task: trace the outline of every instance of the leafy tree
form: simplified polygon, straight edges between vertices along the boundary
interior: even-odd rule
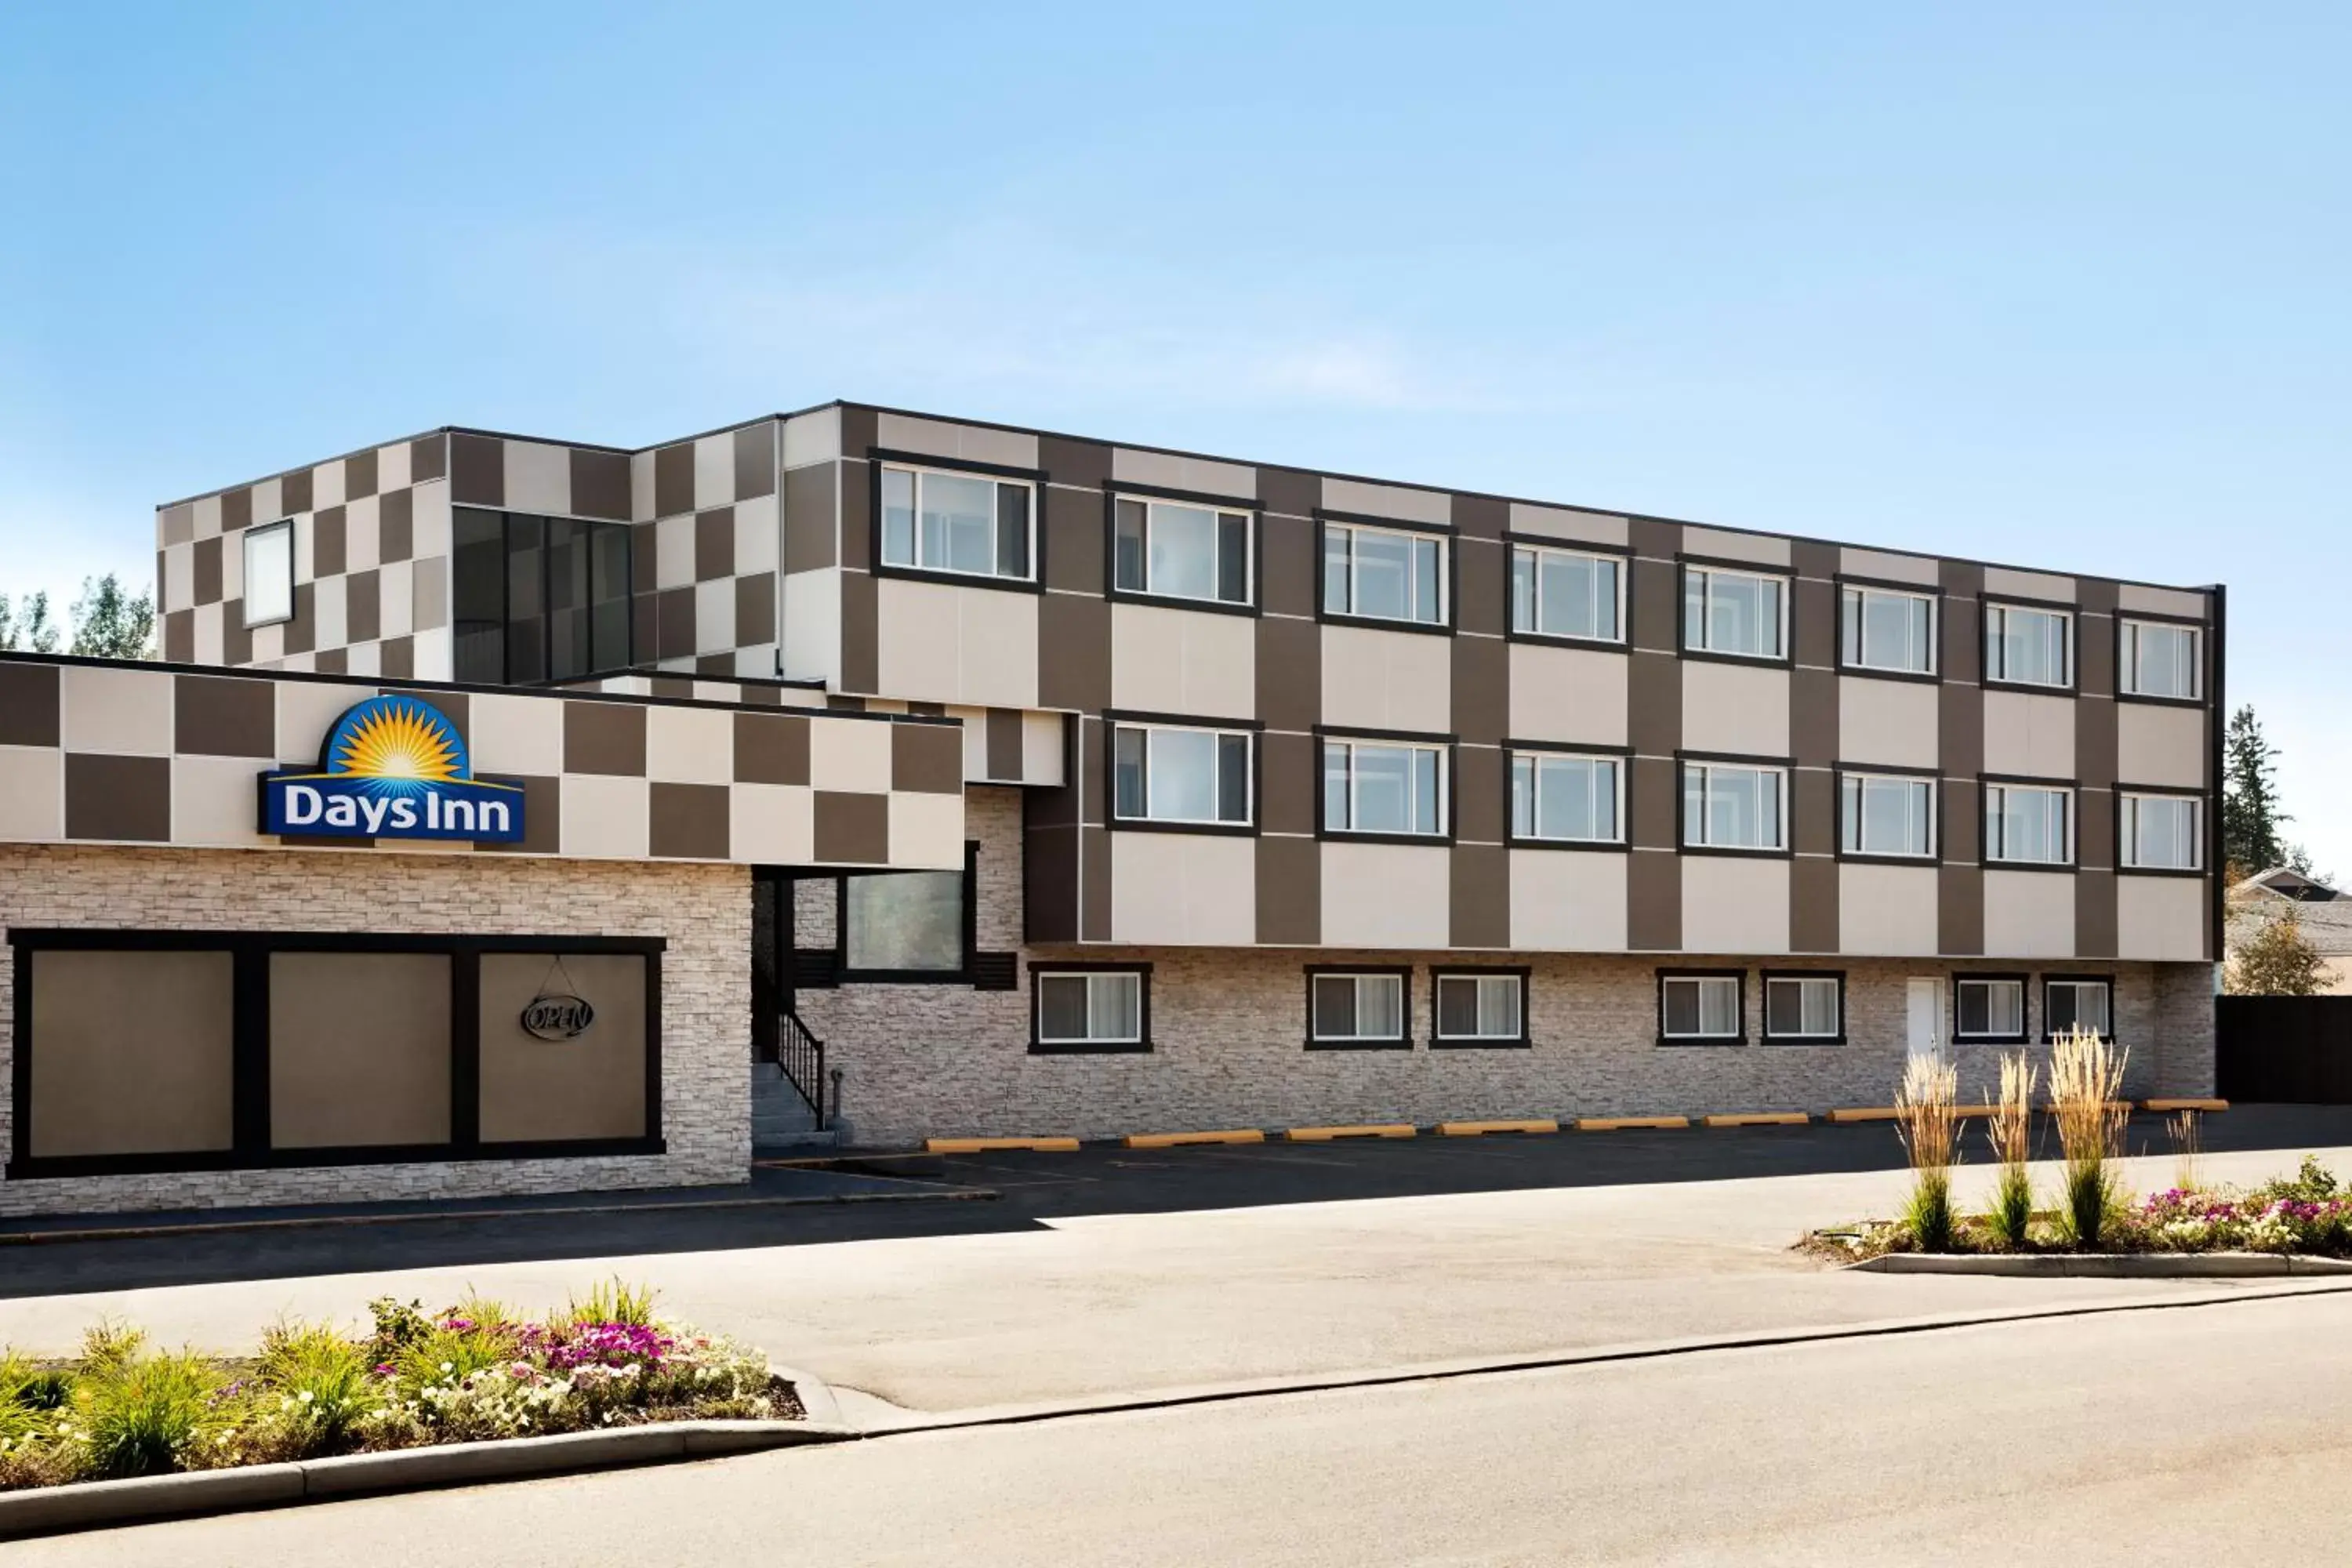
[[[2231,718],[2225,738],[2222,821],[2224,859],[2240,878],[2284,864],[2286,852],[2279,828],[2294,819],[2280,811],[2276,795],[2275,762],[2278,752],[2268,744],[2252,705],[2242,706]]]
[[[26,595],[18,605],[13,605],[7,596],[0,594],[0,651],[57,652],[61,639],[60,628],[50,619],[48,595],[43,591]]]
[[[2240,943],[2226,970],[2226,990],[2232,994],[2310,995],[2325,991],[2332,980],[2324,958],[2302,931],[2294,910],[2291,908],[2265,922]]]
[[[85,578],[82,594],[72,607],[73,636],[69,652],[79,656],[127,659],[147,658],[154,655],[152,645],[155,617],[152,599],[145,591],[134,598],[124,593],[116,575],[110,573],[93,583]]]

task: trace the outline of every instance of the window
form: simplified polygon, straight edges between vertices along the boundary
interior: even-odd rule
[[[2071,793],[2068,789],[2004,784],[1985,785],[1985,861],[2062,865],[2072,862]]]
[[[631,616],[631,530],[625,525],[459,507],[452,516],[455,678],[462,682],[534,684],[629,668],[633,660]]]
[[[1440,746],[1328,739],[1324,745],[1324,826],[1327,831],[1432,836],[1442,835],[1445,819],[1444,752]]]
[[[1444,540],[1436,536],[1326,521],[1324,525],[1324,608],[1327,613],[1439,626],[1444,624]]]
[[[1570,842],[1616,843],[1620,841],[1622,763],[1616,758],[1515,752],[1511,764],[1512,833],[1516,838]]]
[[[1660,979],[1660,1036],[1665,1042],[1686,1041],[1713,1042],[1737,1041],[1744,1037],[1744,976],[1737,973],[1662,973]]]
[[[1548,548],[1515,545],[1512,551],[1512,629],[1521,634],[1621,642],[1622,563],[1612,557]]]
[[[1685,649],[1746,658],[1778,659],[1786,657],[1786,583],[1780,577],[1712,568],[1685,567]]]
[[[2200,629],[2189,626],[2126,620],[2122,621],[2121,691],[2126,695],[2192,700],[2200,696]]]
[[[1897,775],[1843,773],[1840,780],[1843,852],[1851,856],[1930,857],[1934,852],[1934,780]]]
[[[2121,864],[2127,869],[2197,870],[2201,868],[2201,801],[2191,797],[2124,794],[2121,797]]]
[[[1986,679],[1995,681],[2063,688],[2072,685],[2072,616],[2069,613],[1988,603],[1984,607],[1986,632]]]
[[[2111,982],[2105,978],[2075,978],[2053,976],[2044,979],[2044,1039],[2053,1040],[2076,1027],[2112,1039],[2111,1005]]]
[[[1433,1044],[1508,1043],[1518,1044],[1526,1042],[1524,997],[1526,975],[1518,971],[1433,973]]]
[[[1179,727],[1118,725],[1114,726],[1114,816],[1129,820],[1201,825],[1247,825],[1251,819],[1251,738],[1248,734]]]
[[[1027,581],[1032,578],[1033,488],[1030,483],[962,473],[887,467],[881,470],[881,561],[887,566]]]
[[[1875,588],[1847,586],[1842,592],[1843,663],[1849,668],[1905,673],[1930,674],[1935,670],[1933,649],[1935,600],[1931,595]]]
[[[1773,851],[1784,846],[1783,817],[1784,773],[1780,768],[1717,763],[1686,763],[1684,766],[1684,842],[1686,847]]]
[[[1843,977],[1836,974],[1767,974],[1764,979],[1764,1033],[1767,1039],[1842,1043]]]
[[[861,974],[961,976],[967,969],[966,930],[967,874],[960,870],[853,875],[842,879],[841,904],[842,970],[852,979]]]
[[[1961,1041],[1988,1041],[2021,1044],[2025,1037],[2025,984],[2022,978],[1963,976],[1954,980],[1955,1038]]]
[[[292,618],[294,595],[293,527],[290,520],[258,528],[247,529],[243,540],[243,593],[244,624],[247,628],[288,621]]]
[[[1034,1051],[1142,1050],[1148,1048],[1148,966],[1093,970],[1042,969],[1033,964]]]
[[[1405,971],[1344,973],[1309,970],[1309,1045],[1404,1045],[1407,1037],[1407,978]]]
[[[1250,514],[1170,501],[1119,498],[1115,500],[1114,587],[1122,592],[1244,605],[1251,602]]]

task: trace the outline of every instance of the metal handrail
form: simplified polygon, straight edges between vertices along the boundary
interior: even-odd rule
[[[817,1131],[828,1131],[829,1121],[826,1092],[825,1047],[793,1012],[785,1009],[775,1016],[776,1028],[768,1040],[768,1055],[814,1113]]]

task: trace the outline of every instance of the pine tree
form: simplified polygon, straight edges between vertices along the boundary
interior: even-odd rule
[[[46,591],[27,595],[18,605],[13,605],[5,595],[0,595],[0,651],[57,652],[60,640],[60,631],[49,617],[49,600]]]
[[[2226,989],[2231,994],[2311,995],[2326,991],[2331,978],[2325,959],[2303,934],[2294,910],[2291,906],[2280,915],[2264,922],[2241,943],[2226,967]]]
[[[152,657],[152,640],[155,616],[152,598],[143,591],[136,599],[126,595],[114,574],[110,573],[93,584],[86,578],[82,594],[72,607],[73,637],[69,651],[76,656],[124,659],[141,659]]]
[[[2245,705],[2233,713],[2226,733],[2222,810],[2223,854],[2233,879],[2252,875],[2282,864],[2286,858],[2279,829],[2292,818],[2278,811],[2275,780],[2275,751],[2268,745],[2252,705]]]

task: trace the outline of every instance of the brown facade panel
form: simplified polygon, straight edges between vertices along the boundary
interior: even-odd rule
[[[1320,942],[1320,844],[1307,837],[1261,837],[1255,844],[1255,937],[1260,945],[1316,946]]]
[[[1024,941],[1033,943],[1066,943],[1078,940],[1078,831],[1076,788],[1025,789],[1021,795],[1023,814],[1022,863]]]
[[[375,640],[381,634],[381,577],[376,569],[348,574],[345,580],[347,643],[352,644]]]
[[[1055,485],[1044,493],[1040,533],[1044,583],[1049,590],[1068,594],[1102,595],[1106,585],[1106,499],[1100,490],[1073,490]]]
[[[1628,658],[1628,739],[1635,752],[1649,757],[1670,757],[1682,748],[1682,661],[1669,655],[1653,651],[1636,651]]]
[[[874,537],[875,466],[869,462],[844,462],[839,467],[838,501],[839,520],[838,547],[843,566],[862,571],[873,566]]]
[[[250,527],[253,522],[253,499],[251,487],[246,486],[221,492],[220,500],[223,530],[225,533],[232,533]]]
[[[1456,948],[1507,949],[1511,944],[1509,851],[1503,845],[1456,843],[1450,855],[1450,946]]]
[[[382,498],[379,507],[379,559],[386,564],[409,561],[414,554],[414,511],[415,491],[414,487],[405,487],[387,493]]]
[[[339,575],[347,571],[348,516],[345,506],[338,505],[320,509],[313,517],[311,530],[311,552],[314,575],[318,577]]]
[[[1790,927],[1791,951],[1802,953],[1834,953],[1842,950],[1839,863],[1834,858],[1801,853],[1791,863]]]
[[[2111,869],[2086,869],[2077,872],[2075,879],[2075,955],[2084,959],[2115,958],[2118,942],[2118,879]]]
[[[571,700],[564,701],[564,773],[642,777],[646,773],[646,709],[633,704],[604,701]]]
[[[1790,805],[1790,843],[1796,855],[1827,857],[1835,854],[1839,840],[1838,803],[1835,774],[1829,770],[1807,767],[1798,770],[1792,776]]]
[[[575,516],[627,522],[632,517],[632,484],[629,456],[625,453],[572,447],[568,454],[572,514]]]
[[[485,1142],[524,1142],[642,1137],[648,1131],[646,958],[630,955],[490,953],[481,957],[479,984],[479,1131]],[[530,1002],[551,987],[587,1001],[594,1011],[593,1026],[576,1038],[550,1042],[524,1032],[520,1019]]]
[[[352,455],[343,459],[346,500],[358,500],[375,496],[379,487],[377,451],[372,448]]]
[[[1455,521],[1463,527],[1454,545],[1458,551],[1456,626],[1459,632],[1503,636],[1508,623],[1509,552],[1500,538],[1507,514],[1502,502],[1489,501],[1472,506],[1472,498],[1457,497],[1454,502]],[[1466,510],[1478,525],[1475,531],[1464,516]]]
[[[441,432],[414,439],[410,444],[411,483],[420,484],[446,477],[447,437]],[[304,477],[304,505],[297,508],[289,499],[286,504],[289,510],[306,510],[308,506],[309,477],[306,473]]]
[[[320,651],[314,658],[314,668],[317,673],[334,675],[347,674],[349,668],[349,651],[347,647],[339,647]]]
[[[1454,731],[1461,742],[1499,744],[1508,734],[1510,705],[1509,644],[1500,637],[1462,637],[1454,639],[1451,649],[1451,712]]]
[[[1800,667],[1791,672],[1790,679],[1790,739],[1792,759],[1799,767],[1822,768],[1833,766],[1840,759],[1841,694],[1838,676],[1832,669]]]
[[[696,582],[705,582],[729,577],[734,573],[735,510],[729,505],[696,514],[694,549]]]
[[[1828,580],[1836,568],[1838,552],[1833,547],[1812,545],[1799,542],[1791,552],[1801,575],[1792,587],[1790,605],[1794,663],[1800,667],[1813,667],[1818,670],[1832,669],[1837,666],[1840,605],[1835,584]]]
[[[655,452],[655,517],[659,518],[676,516],[695,510],[695,448],[691,440],[661,447]]]
[[[2077,660],[2078,691],[2084,697],[2112,697],[2116,689],[2117,585],[2112,581],[2092,578],[2077,578],[2077,603],[2081,613],[2077,631]]]
[[[1111,479],[1112,447],[1107,444],[1064,437],[1042,436],[1038,438],[1038,462],[1051,483],[1099,491]]]
[[[1981,679],[1982,647],[1977,602],[1983,590],[1984,568],[1973,563],[1945,560],[1938,564],[1943,598],[1940,671],[1945,680],[1975,683]]]
[[[1630,853],[1628,862],[1627,941],[1630,949],[1636,952],[1678,952],[1682,944],[1682,887],[1680,858],[1675,854],[1637,848]]]
[[[59,668],[50,666],[0,662],[0,745],[55,747],[60,743]]]
[[[1680,525],[1646,519],[1631,519],[1629,538],[1638,558],[1633,564],[1629,590],[1629,628],[1632,647],[1671,652],[1680,647],[1681,587],[1675,558],[1681,549],[1683,531]]]
[[[454,504],[501,507],[505,504],[504,478],[505,443],[498,437],[454,432],[449,435],[450,493]]]
[[[178,753],[274,759],[276,747],[276,687],[267,680],[182,674],[173,677],[174,710],[173,748]]]
[[[1627,786],[1627,841],[1636,848],[1673,850],[1679,844],[1680,784],[1677,763],[1670,757],[1639,756],[1630,762]]]
[[[293,616],[284,625],[282,648],[289,655],[311,652],[316,647],[317,618],[315,605],[316,584],[312,583],[299,583],[293,587]]]
[[[1498,746],[1465,745],[1455,747],[1454,830],[1459,843],[1501,844],[1506,838],[1507,787],[1504,753]]]
[[[782,563],[785,574],[822,569],[837,564],[835,489],[842,469],[836,462],[822,462],[792,469],[784,476]]]
[[[961,795],[963,787],[963,733],[961,725],[898,723],[891,725],[892,758],[892,790],[901,792]]]
[[[774,492],[779,458],[778,444],[780,426],[773,420],[763,420],[738,428],[733,434],[733,468],[734,500],[739,502],[769,495]]]
[[[191,553],[193,571],[193,604],[208,605],[219,603],[224,595],[223,574],[223,540],[218,536],[195,542]]]
[[[698,650],[696,595],[694,588],[683,586],[658,591],[654,596],[656,610],[656,657],[666,660],[691,658]]]
[[[1255,713],[1260,721],[1274,729],[1307,731],[1319,721],[1321,711],[1321,626],[1316,621],[1267,616],[1257,620],[1255,643]]]
[[[888,862],[888,795],[875,794],[857,794],[821,790],[814,792],[814,858],[820,862],[880,865]]]
[[[870,574],[862,571],[844,572],[840,581],[841,614],[841,685],[850,693],[877,694],[879,682],[879,616],[877,583]]]
[[[553,775],[506,775],[499,781],[522,785],[522,803],[525,837],[514,844],[482,843],[475,847],[478,853],[512,852],[520,854],[555,855],[562,847],[562,779]]]
[[[1979,866],[1946,863],[1938,869],[1938,946],[1941,953],[1948,956],[1968,956],[1982,954],[1984,914],[1982,872]]]
[[[65,830],[68,839],[169,843],[172,827],[172,764],[167,757],[127,757],[69,751],[64,753]]]
[[[1295,518],[1310,518],[1320,504],[1320,476],[1300,469],[1260,466],[1256,470],[1259,502],[1266,511]]]
[[[862,458],[877,443],[877,416],[872,407],[843,403],[839,407],[840,447],[843,453]]]
[[[162,637],[163,658],[176,663],[194,663],[194,610],[181,610],[167,613],[162,618]]]
[[[1317,800],[1321,774],[1317,738],[1307,733],[1270,732],[1261,736],[1259,823],[1268,833],[1310,835],[1317,829]]]
[[[314,475],[310,468],[305,468],[281,475],[279,517],[314,510]],[[443,445],[439,437],[416,439],[411,446],[412,483],[442,477],[440,459]],[[429,447],[433,467],[429,475],[421,470],[420,452]],[[260,521],[275,521],[276,518]]]
[[[2083,788],[2076,792],[2075,858],[2077,866],[2085,868],[2112,868],[2116,860],[2117,808],[2117,796],[2107,788]]]
[[[1947,680],[1938,687],[1938,754],[1940,768],[1947,779],[1972,777],[1983,770],[1984,744],[1982,688]],[[1947,621],[1962,618],[1958,613],[1961,601],[1947,601],[1948,608],[1955,612]],[[1973,602],[1969,602],[1968,621],[1974,623]]]
[[[385,678],[402,679],[413,679],[415,674],[414,638],[410,635],[383,639],[379,647],[380,673]]]
[[[990,709],[985,713],[983,740],[987,777],[992,780],[1019,783],[1024,778],[1024,720],[1020,710]]]
[[[2117,702],[2112,697],[2079,697],[2074,705],[2075,751],[2075,776],[2077,784],[2087,791],[2110,789],[2117,781],[2118,752]]]
[[[225,1151],[233,1143],[234,958],[226,952],[43,950],[32,954],[28,1089],[29,1153],[36,1158]]]
[[[1973,865],[1981,858],[1982,798],[1977,778],[1947,772],[1940,784],[1939,842],[1941,860]]]
[[[648,786],[648,849],[653,858],[721,860],[730,858],[730,792],[728,785],[654,781]]]
[[[738,645],[750,647],[779,640],[779,629],[776,616],[776,578],[773,573],[763,572],[738,577],[735,582],[735,624]]]
[[[1049,592],[1041,598],[1038,608],[1038,674],[1040,707],[1097,712],[1110,704],[1110,605],[1102,598]]]
[[[269,954],[270,1142],[275,1149],[303,1149],[446,1143],[451,1138],[451,959],[446,954],[278,952]]]
[[[1081,939],[1092,942],[1109,941],[1113,934],[1112,910],[1112,866],[1109,831],[1099,826],[1087,826],[1079,829],[1081,876],[1080,899]]]
[[[1306,518],[1268,512],[1261,514],[1261,605],[1269,616],[1311,616],[1317,612],[1318,552],[1316,523]]]

